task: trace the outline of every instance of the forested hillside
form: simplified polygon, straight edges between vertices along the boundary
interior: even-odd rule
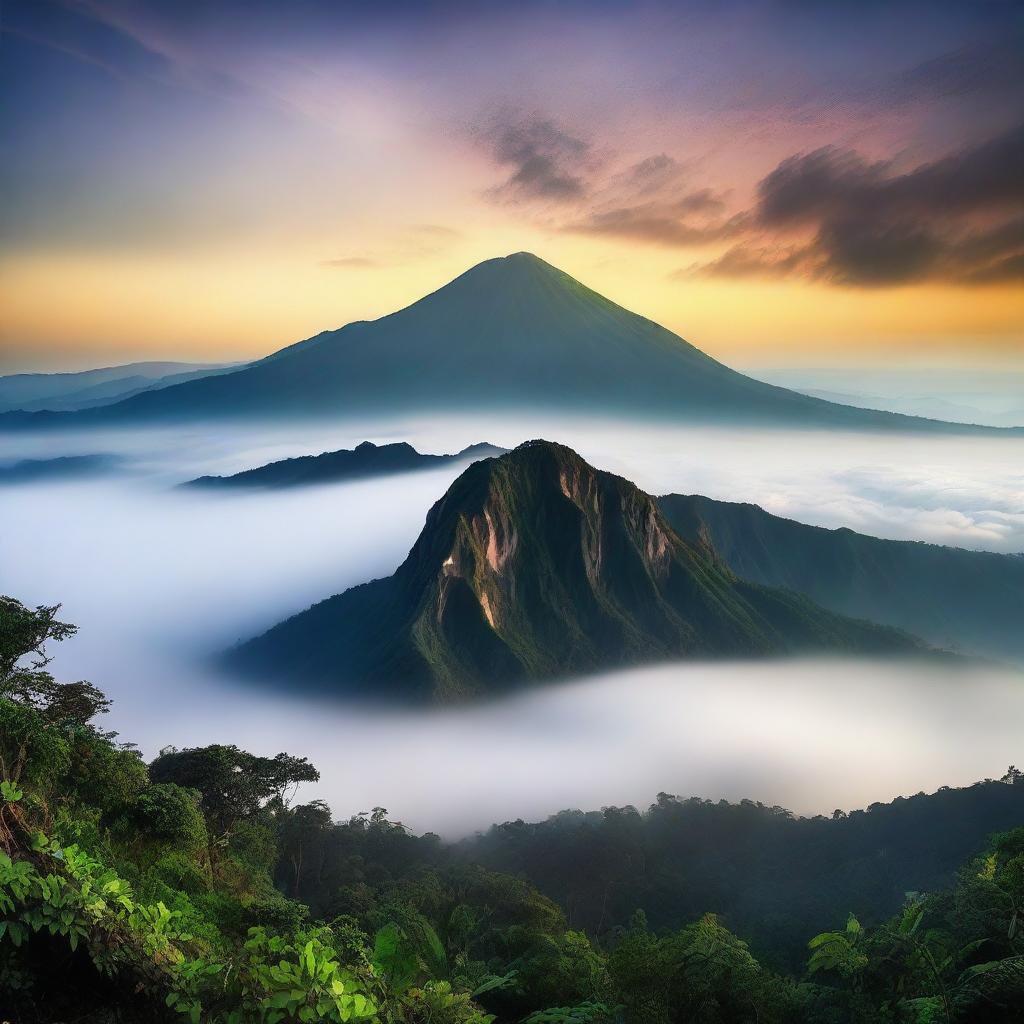
[[[567,812],[539,825],[510,823],[452,848],[433,835],[415,836],[380,808],[337,823],[324,803],[296,801],[297,787],[317,781],[318,770],[300,755],[255,756],[230,745],[165,750],[150,764],[100,724],[109,702],[90,682],[59,683],[47,670],[46,644],[74,633],[51,606],[32,609],[0,597],[0,1017],[18,1022],[222,1022],[375,1021],[393,1024],[486,1024],[490,1022],[625,1024],[856,1024],[1019,1021],[1024,998],[1024,943],[1017,918],[1024,904],[1024,827],[1024,783],[1014,768],[1003,779],[827,818],[798,820],[778,808],[682,800],[662,794],[650,811]]]
[[[320,602],[227,653],[226,662],[234,670],[281,684],[382,701],[452,703],[506,692],[542,680],[576,676],[603,669],[689,657],[762,657],[787,653],[924,654],[921,642],[899,631],[831,613],[790,590],[757,586],[735,576],[706,544],[690,544],[676,533],[651,497],[628,480],[594,468],[568,446],[534,439],[499,457],[472,463],[431,508],[417,541],[393,575],[355,587]]]
[[[1024,658],[1024,637],[1019,610],[1024,602],[1024,557],[911,541],[885,540],[843,528],[832,530],[800,523],[771,514],[756,505],[718,501],[698,495],[669,494],[658,499],[659,507],[672,527],[686,540],[708,544],[739,577],[761,585],[793,589],[834,612],[868,619],[905,630],[947,650],[1018,661]]]

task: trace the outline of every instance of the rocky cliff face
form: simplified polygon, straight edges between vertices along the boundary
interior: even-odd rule
[[[759,587],[736,578],[706,544],[686,542],[672,529],[654,499],[625,479],[595,469],[569,448],[535,440],[502,457],[471,464],[430,512],[419,539],[394,575],[323,602],[243,646],[234,657],[244,665],[364,692],[401,693],[445,701],[505,690],[534,680],[585,673],[621,665],[686,656],[754,656],[806,649],[852,651],[910,649],[915,643],[901,634],[829,613],[790,592]]]

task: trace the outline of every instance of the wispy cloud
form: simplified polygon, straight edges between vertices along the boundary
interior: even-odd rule
[[[664,245],[685,247],[702,245],[734,236],[742,229],[748,218],[743,212],[726,218],[719,215],[723,205],[709,189],[702,189],[666,202],[647,203],[593,212],[583,220],[566,225],[565,230],[586,234],[617,236]]]
[[[962,46],[923,61],[893,76],[887,87],[888,97],[897,102],[925,102],[972,96],[987,96],[1006,101],[1014,96],[1024,99],[1024,64],[1021,60],[1019,42],[1011,31],[1010,35]]]
[[[513,171],[503,182],[488,191],[489,199],[541,210],[549,225],[563,232],[632,239],[667,246],[699,246],[732,236],[740,229],[746,214],[727,216],[725,196],[709,187],[692,185],[690,166],[664,153],[653,154],[616,171],[616,155],[611,148],[598,147],[548,118],[513,116],[506,113],[476,133],[497,166]]]
[[[586,175],[594,163],[590,143],[540,116],[521,116],[504,113],[495,117],[478,133],[497,164],[510,172],[506,180],[491,191],[492,198],[506,200],[539,200],[561,202],[576,200],[584,196],[587,191]]]

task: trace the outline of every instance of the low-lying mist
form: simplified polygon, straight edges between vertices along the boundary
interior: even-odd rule
[[[228,741],[270,754],[282,749],[310,756],[324,776],[316,791],[341,817],[380,804],[411,826],[455,835],[507,817],[538,817],[569,805],[646,804],[661,790],[719,798],[749,797],[818,813],[997,774],[1021,756],[1019,723],[1024,719],[1024,674],[996,667],[821,661],[662,666],[569,683],[481,707],[414,714],[376,713],[223,680],[205,668],[207,656],[324,597],[394,570],[416,538],[428,509],[461,470],[458,466],[357,483],[284,491],[192,493],[174,485],[204,473],[229,473],[285,457],[353,446],[360,441],[408,440],[422,451],[450,453],[479,440],[509,447],[537,435],[568,443],[597,466],[625,475],[652,493],[681,492],[749,502],[805,522],[998,551],[1024,551],[1024,440],[654,427],[594,420],[498,417],[379,423],[114,431],[0,436],[0,461],[92,454],[117,456],[110,475],[0,486],[0,590],[30,604],[59,602],[81,633],[53,650],[58,678],[89,678],[116,701],[106,725],[139,744],[148,758],[163,746]]]

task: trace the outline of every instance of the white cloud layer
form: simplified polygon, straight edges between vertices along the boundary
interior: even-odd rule
[[[578,420],[480,418],[248,431],[194,428],[182,431],[0,437],[0,460],[93,452],[119,452],[127,469],[107,478],[7,487],[0,494],[0,590],[30,603],[64,602],[64,615],[82,630],[62,647],[53,667],[64,678],[89,678],[115,698],[110,724],[152,756],[161,746],[223,741],[270,753],[282,749],[309,755],[325,775],[317,791],[343,816],[380,803],[415,827],[454,833],[487,825],[492,817],[539,816],[571,804],[646,803],[660,790],[728,798],[751,797],[813,813],[999,773],[1019,755],[1019,723],[1024,715],[1024,678],[1012,670],[815,662],[661,667],[544,690],[507,704],[413,716],[372,714],[226,683],[203,669],[203,657],[331,593],[394,570],[416,538],[427,510],[459,470],[442,470],[356,484],[265,494],[196,494],[173,490],[173,484],[201,473],[232,471],[286,456],[350,446],[361,440],[409,439],[423,451],[451,451],[482,440],[509,446],[538,435],[569,443],[597,466],[621,473],[653,493],[683,492],[751,502],[807,523],[1000,551],[1024,551],[1024,439],[904,437],[650,427]],[[865,769],[851,782],[841,765],[854,756]]]

